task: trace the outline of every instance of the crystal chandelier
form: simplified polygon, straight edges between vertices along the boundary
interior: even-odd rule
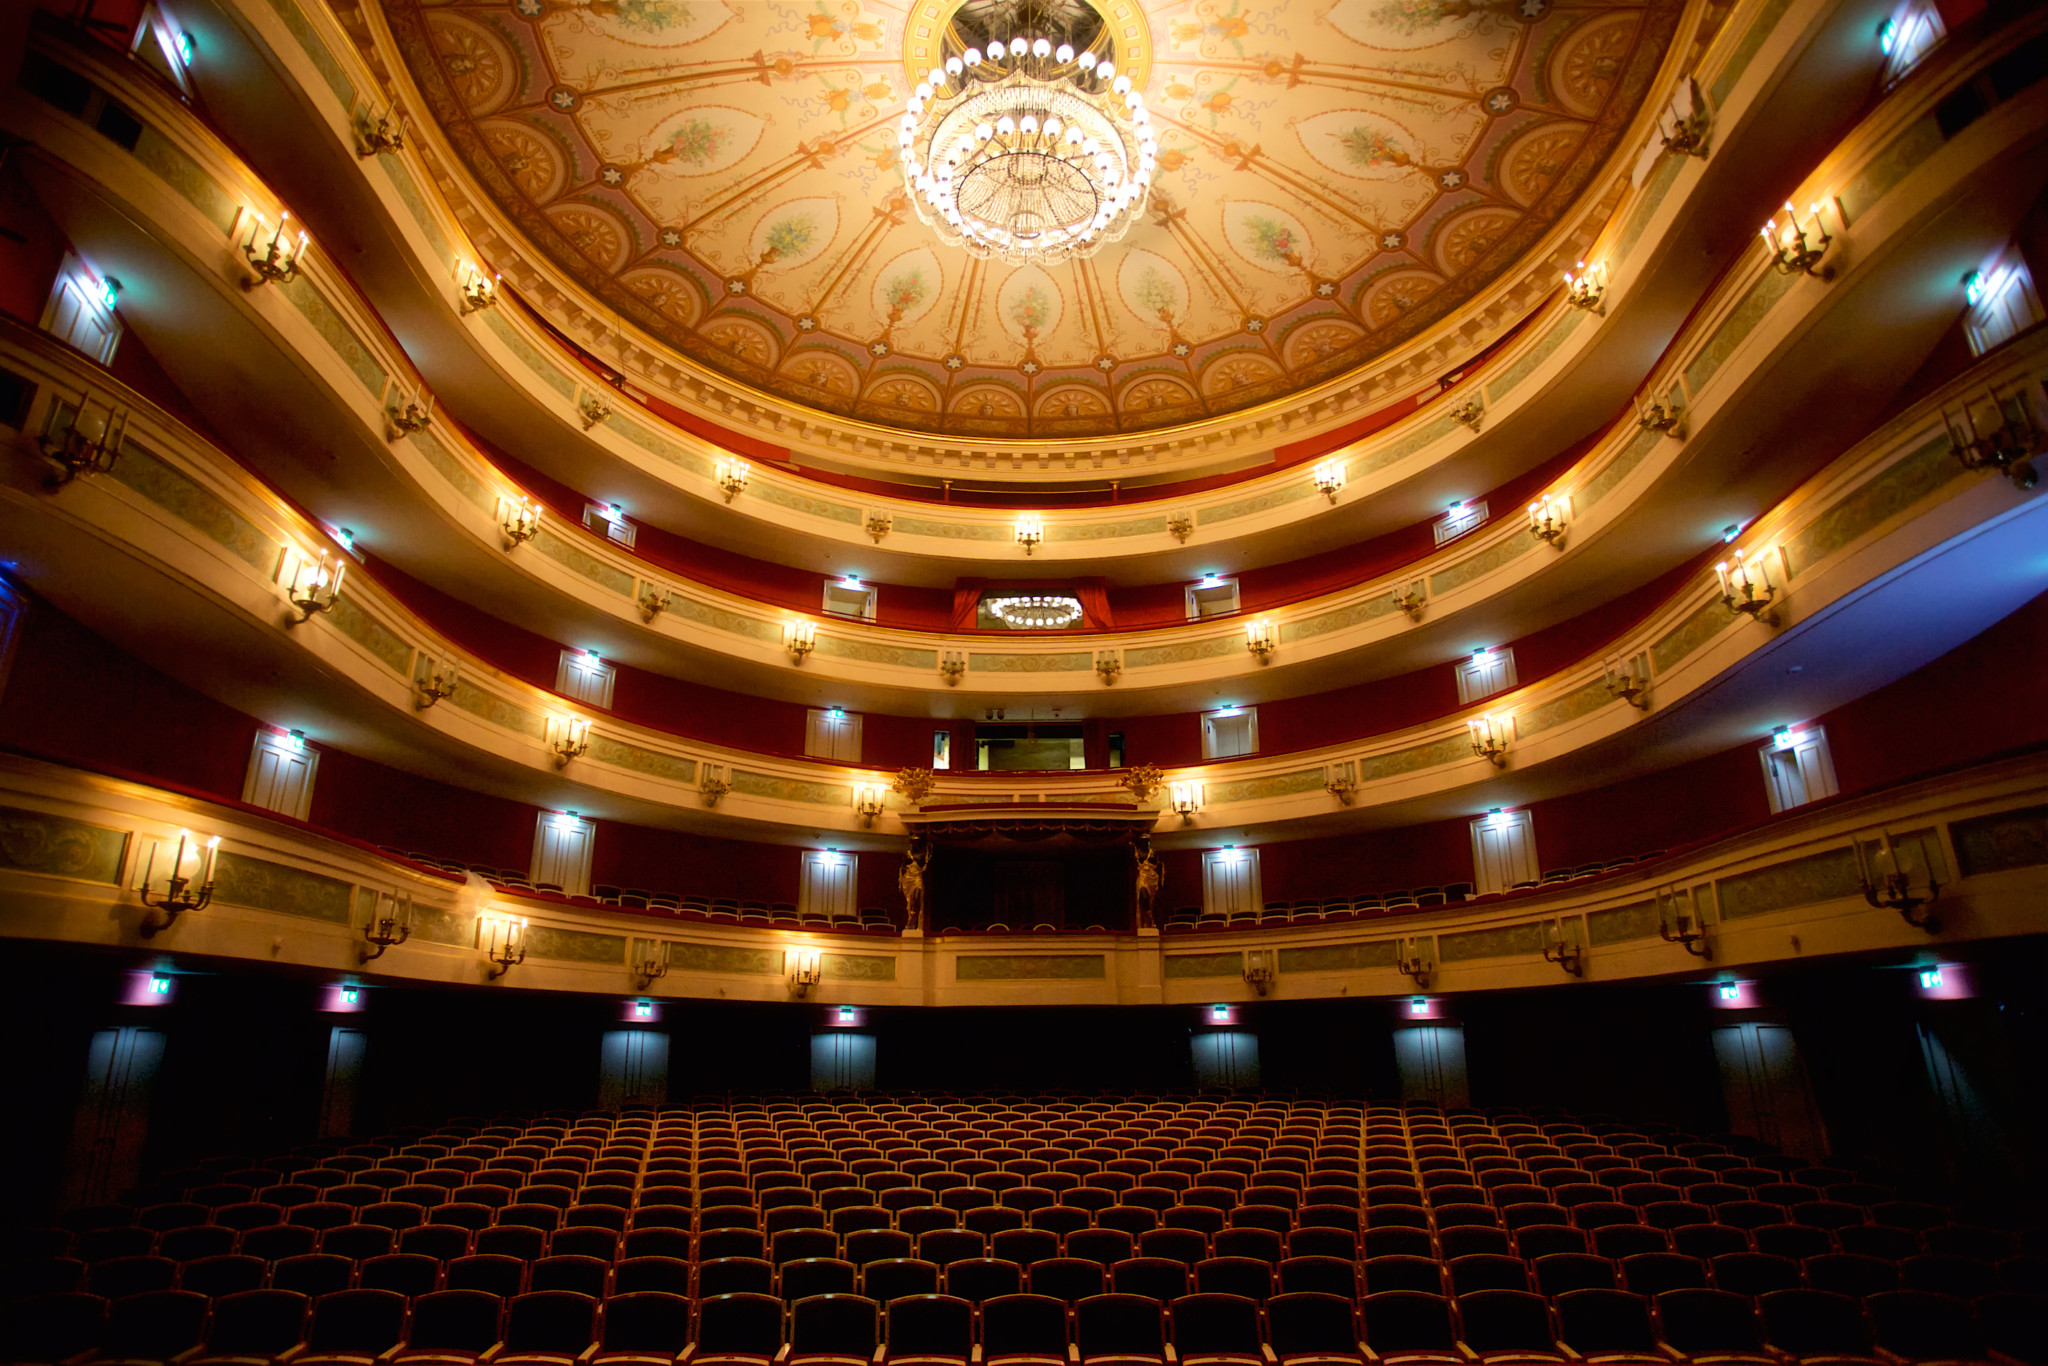
[[[967,48],[926,73],[899,124],[900,157],[909,194],[921,219],[944,240],[980,257],[994,256],[1013,264],[1056,262],[1088,256],[1124,235],[1141,214],[1156,165],[1157,144],[1141,94],[1113,62],[1045,37],[1016,37]]]
[[[1032,596],[993,597],[986,602],[987,611],[1010,629],[1029,630],[1061,629],[1071,625],[1083,616],[1082,606],[1077,599],[1069,596]]]

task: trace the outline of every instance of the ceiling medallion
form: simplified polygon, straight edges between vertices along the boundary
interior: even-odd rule
[[[988,612],[1010,629],[1030,630],[1063,629],[1080,620],[1083,613],[1079,600],[1069,596],[1034,596],[997,597],[985,600],[984,605]]]
[[[899,122],[899,149],[905,180],[918,215],[941,239],[980,257],[997,257],[1011,264],[1052,263],[1087,257],[1123,236],[1140,217],[1156,167],[1157,141],[1140,93],[1110,59],[1040,33],[1032,36],[990,36],[985,47],[966,46],[927,71]],[[1037,28],[1054,27],[1044,11],[1025,13]]]

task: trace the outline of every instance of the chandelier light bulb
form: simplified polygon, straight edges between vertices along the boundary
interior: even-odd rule
[[[945,69],[949,76],[958,76],[962,73],[964,66],[962,59],[958,57],[947,58],[945,65]]]
[[[1110,81],[1116,74],[1116,68],[1113,62],[1103,61],[1096,69],[1096,74],[1101,80]]]
[[[1128,94],[1132,88],[1132,83],[1129,77],[1125,75],[1117,75],[1111,83],[1112,90],[1118,94]]]
[[[1071,62],[1074,57],[1074,50],[1071,45],[1062,43],[1055,53],[1056,59],[1063,64]]]
[[[1039,38],[1032,43],[1031,50],[1033,55],[1041,59],[1051,55],[1053,50],[1052,45],[1047,39]]]
[[[996,131],[1006,137],[1016,132],[1016,122],[1010,115],[1005,115],[996,122]]]
[[[927,84],[935,88],[943,86],[946,82],[946,71],[941,67],[935,66],[927,72],[925,79]]]
[[[1098,59],[1093,52],[1082,52],[1078,58],[1078,66],[1085,72],[1091,70],[1096,66]]]
[[[1022,57],[1029,51],[1029,41],[1022,37],[1016,37],[1009,42],[1009,51],[1013,56]]]

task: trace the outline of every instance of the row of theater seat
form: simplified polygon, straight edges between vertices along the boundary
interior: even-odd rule
[[[1388,1254],[1358,1262],[1316,1255],[1289,1257],[1275,1265],[1255,1258],[1222,1256],[1189,1263],[1140,1255],[1109,1263],[1058,1254],[1027,1262],[979,1256],[943,1262],[908,1255],[864,1262],[822,1256],[776,1264],[753,1258],[727,1257],[693,1264],[681,1258],[643,1255],[612,1259],[557,1252],[530,1260],[505,1254],[461,1252],[447,1259],[416,1251],[380,1254],[359,1261],[333,1252],[300,1254],[269,1262],[252,1254],[220,1254],[180,1264],[166,1258],[128,1257],[89,1265],[72,1259],[48,1258],[12,1263],[0,1278],[1,1298],[82,1291],[113,1300],[174,1288],[218,1296],[259,1288],[289,1289],[315,1295],[351,1288],[392,1289],[413,1297],[441,1289],[480,1289],[503,1295],[546,1289],[574,1290],[597,1297],[648,1289],[706,1297],[729,1293],[769,1293],[789,1301],[827,1293],[858,1293],[880,1300],[942,1292],[975,1301],[1026,1291],[1072,1301],[1111,1291],[1168,1300],[1190,1293],[1229,1293],[1263,1303],[1277,1294],[1311,1291],[1347,1297],[1398,1289],[1459,1295],[1489,1289],[1533,1291],[1552,1299],[1578,1289],[1622,1289],[1650,1296],[1672,1288],[1717,1288],[1752,1297],[1783,1289],[1814,1288],[1861,1299],[1906,1288],[1972,1299],[1999,1293],[2048,1293],[2048,1257],[2020,1257],[1994,1264],[1928,1255],[1897,1264],[1854,1254],[1826,1254],[1800,1262],[1767,1254],[1737,1251],[1703,1259],[1672,1252],[1638,1252],[1616,1260],[1588,1253],[1556,1252],[1527,1259],[1503,1253],[1470,1253],[1441,1261],[1426,1255]]]
[[[175,1363],[179,1366],[466,1366],[479,1362],[541,1366],[908,1366],[1195,1366],[1440,1364],[1567,1362],[1781,1366],[1982,1360],[1994,1353],[2039,1363],[2048,1331],[2048,1301],[2039,1296],[1995,1295],[1976,1304],[1924,1292],[1887,1292],[1864,1303],[1813,1290],[1780,1290],[1754,1300],[1718,1289],[1673,1289],[1651,1298],[1616,1290],[1582,1289],[1550,1301],[1516,1290],[1479,1290],[1452,1298],[1418,1291],[1380,1291],[1357,1302],[1312,1291],[1283,1295],[1264,1303],[1228,1294],[1192,1294],[1170,1301],[1112,1292],[1074,1302],[1021,1293],[974,1303],[958,1297],[918,1294],[885,1302],[847,1293],[812,1296],[789,1305],[765,1295],[731,1294],[698,1300],[641,1290],[604,1300],[567,1290],[532,1291],[509,1299],[477,1290],[442,1290],[412,1300],[389,1290],[344,1290],[312,1300],[298,1292],[265,1288],[210,1299],[194,1292],[162,1291],[114,1303],[86,1294],[53,1294],[12,1307],[5,1322],[5,1360],[26,1363]]]

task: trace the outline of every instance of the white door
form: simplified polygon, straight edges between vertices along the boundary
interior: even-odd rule
[[[536,885],[544,883],[559,886],[566,895],[588,895],[595,828],[593,822],[563,813],[544,812],[538,817],[531,878]]]
[[[318,754],[301,739],[260,730],[255,740],[242,799],[252,805],[300,820],[307,820],[318,763]]]
[[[1240,912],[1259,913],[1262,909],[1262,893],[1257,850],[1225,849],[1204,852],[1204,916],[1212,918],[1218,916],[1227,918]]]
[[[1526,810],[1495,813],[1473,821],[1471,827],[1476,891],[1481,894],[1505,892],[1518,883],[1536,881],[1540,875],[1533,833],[1532,813]]]
[[[1826,1154],[1825,1132],[1792,1032],[1783,1024],[1745,1023],[1713,1029],[1713,1040],[1732,1131],[1751,1136],[1794,1156],[1820,1157]]]
[[[668,1098],[669,1035],[645,1028],[607,1031],[601,1039],[599,1106],[609,1109],[664,1103]]]
[[[1465,1044],[1461,1027],[1436,1025],[1401,1028],[1394,1031],[1396,1065],[1404,1103],[1446,1106],[1469,1105]]]
[[[798,909],[801,918],[856,919],[857,856],[843,852],[812,850],[802,854]]]

